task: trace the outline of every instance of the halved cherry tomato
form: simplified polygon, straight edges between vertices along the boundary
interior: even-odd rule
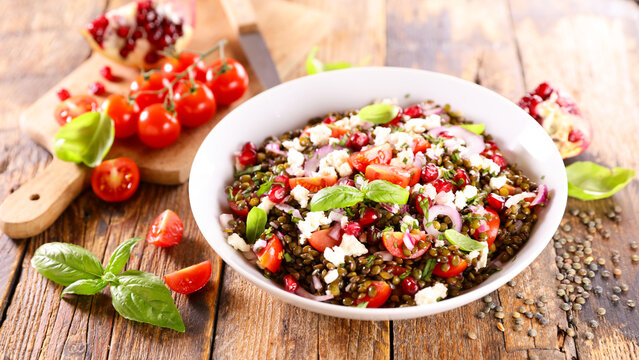
[[[452,277],[457,275],[463,272],[468,266],[468,262],[462,258],[457,266],[453,266],[450,262],[451,256],[449,256],[449,261],[448,263],[450,266],[449,270],[445,272],[441,270],[442,263],[439,263],[434,267],[433,272],[434,275],[442,277]]]
[[[177,119],[182,126],[196,127],[204,124],[211,120],[216,113],[217,105],[213,94],[207,86],[197,80],[194,87],[190,82],[181,81],[176,84],[174,92],[174,100]]]
[[[323,188],[335,185],[337,182],[337,176],[318,176],[316,177],[306,177],[290,178],[289,181],[290,188],[293,189],[298,185],[302,186],[308,190],[312,193],[316,193]]]
[[[162,103],[167,93],[168,92],[157,93],[153,93],[153,91],[158,91],[170,86],[170,75],[162,72],[154,72],[149,75],[147,80],[143,75],[138,76],[130,85],[131,95],[135,100],[138,105],[140,110],[144,110],[147,107],[153,104]]]
[[[96,99],[89,95],[77,95],[70,97],[58,104],[54,112],[54,118],[60,125],[64,125],[69,122],[74,118],[87,112],[97,111],[99,107]]]
[[[370,181],[377,180],[385,180],[397,185],[404,187],[411,185],[415,185],[420,179],[421,170],[417,168],[409,169],[405,169],[397,166],[389,165],[382,165],[372,164],[366,167],[365,174],[366,179]]]
[[[201,263],[193,265],[166,275],[164,277],[165,282],[170,289],[181,294],[190,294],[204,287],[211,277],[212,269],[210,259]]]
[[[499,230],[500,224],[500,220],[499,216],[496,211],[490,208],[484,209],[492,216],[491,220],[486,222],[485,220],[480,221],[483,225],[484,221],[489,228],[485,231],[487,235],[486,241],[489,247],[493,244],[497,236]],[[472,236],[479,240],[479,235],[480,233],[476,230]]]
[[[364,173],[368,165],[373,164],[389,164],[392,158],[392,146],[389,144],[384,144],[377,146],[352,154],[348,159],[349,164],[354,168]]]
[[[177,244],[182,240],[184,227],[183,223],[177,214],[171,210],[167,209],[160,214],[154,221],[147,233],[146,240],[151,244],[160,247],[169,247]]]
[[[341,242],[341,236],[336,240],[332,238],[328,235],[332,228],[328,228],[330,229],[318,230],[312,233],[310,239],[309,237],[309,242],[312,247],[320,252],[324,252],[326,248],[330,248],[336,246],[338,246]]]
[[[125,138],[137,133],[137,126],[140,113],[138,105],[125,96],[120,94],[112,94],[106,99],[102,105],[102,107],[106,114],[113,120],[115,135],[116,138]]]
[[[177,56],[167,57],[163,60],[162,68],[163,72],[172,75],[180,73],[185,71],[190,66],[197,63],[192,69],[192,72],[195,80],[202,82],[206,82],[206,77],[207,69],[205,63],[201,60],[199,55],[192,52],[184,51]],[[174,78],[174,75],[170,79]]]
[[[134,194],[138,187],[140,179],[140,174],[137,165],[130,159],[123,157],[104,161],[93,170],[91,178],[91,183],[93,191],[100,199],[110,202],[118,202],[123,201],[129,198]]]
[[[245,202],[243,207],[239,206],[238,201],[235,201],[231,199],[227,199],[228,203],[230,207],[233,212],[234,213],[242,218],[246,218],[250,209],[249,208],[249,207]],[[232,193],[233,197],[238,194],[241,190],[240,188],[233,188]]]
[[[420,136],[418,136],[413,139],[414,148],[413,146],[413,151],[415,154],[419,152],[424,152],[431,147],[431,145],[427,140]]]
[[[266,246],[257,254],[258,260],[262,267],[267,269],[274,273],[278,272],[280,269],[283,256],[283,247],[279,239],[276,235],[274,235],[268,242]]]
[[[370,286],[374,287],[376,290],[375,296],[371,297],[367,295],[360,299],[355,300],[355,305],[362,303],[367,302],[366,308],[376,308],[380,307],[386,303],[390,296],[392,291],[389,285],[384,281],[373,281]]]
[[[383,243],[385,247],[393,256],[398,257],[404,259],[414,259],[424,254],[428,250],[430,246],[430,242],[427,242],[427,246],[420,250],[416,245],[413,249],[410,256],[406,257],[403,253],[403,248],[404,244],[403,240],[404,234],[403,232],[384,232],[382,237]],[[427,234],[414,230],[411,233],[411,235],[417,244],[418,241],[426,241],[428,236]]]
[[[328,124],[327,126],[331,129],[332,133],[331,133],[330,137],[336,138],[340,138],[344,135],[348,133],[349,131],[348,129],[337,126],[336,125]]]
[[[249,79],[246,71],[242,64],[235,60],[230,58],[225,58],[226,66],[222,59],[217,59],[210,65],[206,75],[206,84],[213,92],[218,104],[224,105],[228,105],[242,97],[249,85]]]
[[[178,138],[181,132],[181,126],[174,114],[166,110],[162,104],[152,104],[143,110],[140,115],[138,123],[138,135],[141,141],[146,145],[153,148],[164,148],[174,143]]]

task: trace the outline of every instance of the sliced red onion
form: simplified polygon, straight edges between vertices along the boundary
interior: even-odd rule
[[[341,236],[340,237],[342,229],[341,228],[341,224],[337,223],[339,224],[335,224],[331,229],[328,234],[328,236],[334,240],[340,240]]]
[[[224,230],[229,228],[229,222],[234,219],[233,215],[231,214],[221,214],[219,217],[220,224]]]
[[[286,156],[287,154],[287,153],[280,149],[280,145],[275,143],[270,143],[265,146],[265,148],[266,150],[276,154],[279,155]]]
[[[254,244],[253,246],[253,250],[256,254],[258,252],[265,247],[266,247],[267,243],[266,241],[262,239],[258,239]]]
[[[322,285],[320,279],[315,275],[312,276],[313,285],[316,290],[320,290],[322,287]]]
[[[472,205],[468,206],[472,213],[482,216],[487,214],[488,212],[483,206],[475,205]]]
[[[438,105],[434,103],[425,103],[420,107],[422,107],[422,111],[425,116],[443,113],[444,109]]]
[[[355,182],[351,179],[347,177],[342,177],[344,178],[340,178],[337,182],[337,185],[350,186],[355,186]]]
[[[276,208],[286,213],[291,215],[296,218],[301,219],[302,219],[302,216],[299,210],[287,204],[282,203],[274,205]]]
[[[409,251],[412,251],[414,247],[414,241],[408,230],[404,233],[403,238],[403,242],[406,247]]]
[[[427,223],[432,223],[439,215],[443,215],[447,216],[452,220],[453,230],[460,231],[462,227],[462,220],[461,216],[458,211],[454,208],[448,206],[442,205],[436,205],[429,208],[428,213],[428,219],[424,219],[424,226],[427,233],[433,236],[437,237],[443,233],[435,229],[433,225],[426,226]]]
[[[359,189],[363,186],[366,181],[365,177],[363,176],[356,176],[354,182],[356,188]]]
[[[426,164],[427,160],[425,156],[422,152],[417,152],[419,153],[415,154],[414,159],[413,166],[417,168],[421,168]]]
[[[333,210],[329,213],[328,218],[332,221],[337,222],[341,224],[342,219],[346,216],[342,213],[335,210]]]
[[[326,156],[331,152],[337,148],[331,145],[325,145],[314,152],[314,154],[306,160],[304,167],[304,172],[306,177],[312,176],[313,172],[317,171],[320,163],[320,160]]]
[[[481,153],[485,148],[485,144],[482,137],[458,126],[445,127],[443,126],[429,130],[427,133],[433,136],[437,136],[444,132],[456,137],[460,138],[464,140],[467,151],[462,155],[465,157]]]
[[[333,299],[335,297],[331,294],[317,296],[310,293],[301,287],[298,287],[297,291],[296,289],[296,294],[299,296],[316,301],[321,302],[322,302]]]
[[[547,191],[547,186],[542,184],[541,186],[540,184],[537,190],[537,195],[533,201],[531,202],[531,206],[535,206],[539,204],[547,202],[546,201],[547,195],[548,189]]]
[[[279,239],[283,239],[284,237],[283,233],[279,232],[281,231],[276,231],[275,235],[276,233],[276,235]]]
[[[531,197],[536,198],[536,194],[531,192],[522,192],[522,193],[511,196],[508,199],[505,203],[505,208],[507,209],[525,199]]]
[[[384,261],[392,261],[393,259],[393,255],[389,253],[391,252],[385,251],[379,251],[375,253],[375,255],[379,255],[382,259]]]
[[[398,207],[395,207],[395,204],[383,203],[379,203],[381,207],[393,213],[395,213],[398,211]]]
[[[400,212],[403,213],[408,213],[409,209],[409,205],[407,204],[405,204],[400,206]]]
[[[487,232],[489,229],[489,227],[486,221],[482,221],[481,220],[480,225],[476,230],[476,234],[477,233]]]

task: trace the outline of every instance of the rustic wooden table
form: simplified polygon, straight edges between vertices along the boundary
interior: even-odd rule
[[[26,240],[13,240],[2,234],[0,242],[0,352],[9,359],[46,358],[145,359],[342,358],[404,358],[605,359],[639,358],[639,312],[625,306],[626,299],[639,300],[639,264],[631,263],[629,241],[639,238],[637,197],[639,184],[636,180],[611,199],[585,203],[570,199],[568,209],[593,209],[604,218],[604,226],[613,233],[608,241],[597,235],[593,241],[593,256],[607,259],[606,269],[620,268],[623,274],[606,280],[597,274],[592,283],[604,287],[604,295],[592,296],[576,316],[577,338],[567,336],[569,314],[559,310],[556,251],[552,243],[530,267],[516,278],[517,286],[506,286],[491,295],[506,311],[505,332],[500,332],[492,315],[480,320],[474,316],[485,305],[480,301],[446,313],[416,320],[370,322],[339,319],[318,315],[281,303],[242,279],[217,257],[200,234],[190,213],[186,185],[177,187],[142,185],[134,198],[123,204],[105,204],[87,190],[46,233]],[[332,33],[319,43],[321,60],[358,62],[370,56],[370,64],[414,67],[447,73],[479,83],[515,101],[539,82],[547,80],[570,91],[593,122],[595,138],[589,151],[578,158],[609,165],[639,169],[639,142],[639,6],[631,0],[549,0],[423,1],[393,0],[323,1],[301,0],[308,5],[327,11],[335,23]],[[74,29],[104,10],[108,1],[49,0],[0,1],[0,54],[0,200],[43,168],[52,159],[48,153],[20,134],[17,123],[21,111],[89,56],[90,50]],[[142,245],[135,249],[128,267],[163,274],[210,257],[214,264],[213,277],[206,289],[190,296],[174,295],[187,328],[184,334],[128,321],[115,313],[106,295],[60,298],[61,288],[38,274],[29,264],[35,248],[51,240],[78,244],[105,258],[127,237],[144,234],[155,216],[167,207],[176,210],[185,222],[185,238],[179,248],[164,250]],[[528,298],[549,297],[547,325],[526,319],[522,331],[514,331],[510,313],[523,304],[517,292]],[[285,81],[302,75],[304,54],[293,54],[284,61],[300,63],[296,70],[281,74]],[[610,301],[611,286],[624,283],[631,286],[616,305]],[[623,209],[621,225],[607,220],[603,215],[615,205]],[[573,224],[572,236],[585,236],[585,229],[568,213],[563,221]],[[620,263],[613,266],[610,257],[613,250],[620,251]],[[598,306],[608,309],[605,318],[594,314]],[[599,328],[589,330],[588,321],[597,317]],[[532,327],[539,332],[533,339],[525,334]],[[585,339],[585,331],[593,331],[595,339]],[[468,331],[477,334],[475,341],[468,338]]]

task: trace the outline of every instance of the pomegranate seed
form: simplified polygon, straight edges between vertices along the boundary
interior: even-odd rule
[[[369,208],[364,211],[364,212],[362,216],[360,217],[359,222],[362,226],[368,226],[374,224],[379,218],[379,214],[377,210],[373,208]]]
[[[421,176],[422,181],[426,182],[430,182],[434,181],[438,178],[439,174],[439,170],[437,166],[433,164],[428,164],[422,169]]]
[[[100,74],[107,80],[112,82],[117,81],[117,77],[112,74],[112,71],[110,67],[108,66],[103,66],[100,70]]]
[[[143,34],[142,32],[142,28],[136,28],[136,29],[133,33],[131,37],[131,38],[135,40],[141,38]]]
[[[409,116],[412,118],[420,117],[423,116],[423,112],[421,107],[418,105],[414,105],[404,110],[404,114]]]
[[[71,97],[70,93],[67,89],[63,88],[61,88],[56,91],[56,92],[57,95],[61,102]]]
[[[147,53],[145,57],[145,62],[149,63],[150,64],[156,63],[160,58],[157,52],[153,51],[151,51]]]
[[[105,94],[106,90],[104,86],[101,82],[97,81],[95,82],[90,84],[88,90],[90,94],[99,96]]]
[[[551,95],[554,90],[547,82],[542,82],[544,83],[539,84],[535,90],[534,93],[538,96],[544,100],[548,99]]]
[[[500,154],[494,154],[491,160],[497,164],[498,165],[499,165],[502,170],[507,167],[507,162],[504,157]]]
[[[368,145],[370,140],[368,135],[362,132],[355,131],[349,138],[346,144],[347,146],[348,147],[355,151],[360,151],[364,146]]]
[[[441,178],[436,180],[431,184],[436,188],[437,193],[444,192],[448,192],[452,190],[453,186],[451,182],[447,180]]]
[[[324,118],[322,122],[325,124],[331,124],[335,122],[336,121],[335,117],[331,116],[328,116]]]
[[[248,141],[242,148],[239,157],[238,155],[238,160],[240,164],[245,166],[254,165],[257,161],[257,150],[254,144]]]
[[[427,204],[432,205],[432,199],[429,198],[422,194],[418,194],[416,198],[415,205],[416,207],[418,212],[422,215],[424,215],[424,213],[421,205],[424,200],[428,199],[429,203]]]
[[[275,184],[276,185],[272,185],[271,189],[269,191],[268,196],[270,200],[274,203],[278,204],[282,202],[286,196],[287,195],[286,190],[286,189],[283,185]]]
[[[349,222],[344,228],[344,233],[357,237],[359,237],[361,233],[362,229],[362,226],[357,222]]]
[[[406,294],[412,296],[416,293],[418,292],[419,288],[418,284],[412,276],[408,276],[402,280],[401,285],[402,291]]]
[[[500,211],[503,209],[505,201],[503,197],[499,195],[492,193],[488,195],[486,199],[487,199],[488,206],[495,210],[496,211]]]
[[[392,121],[387,124],[387,126],[399,126],[400,123],[403,119],[403,111],[400,107],[396,107],[398,111],[397,115],[396,116]]]
[[[128,37],[127,36],[129,32],[129,27],[127,26],[122,26],[117,29],[117,35],[122,38]]]
[[[458,169],[454,177],[453,176],[453,181],[458,188],[462,188],[465,186],[470,184],[470,180],[468,175],[466,171],[465,170],[460,168],[461,169]]]
[[[276,177],[275,177],[273,181],[274,181],[274,184],[281,184],[287,189],[289,189],[289,177],[286,175],[280,175]]]
[[[583,139],[584,138],[584,134],[579,130],[575,129],[572,129],[569,134],[568,140],[571,142],[577,142]]]
[[[299,286],[299,284],[297,280],[290,274],[286,274],[283,279],[284,283],[284,287],[287,292],[294,293],[296,292]]]
[[[490,140],[485,142],[485,150],[499,150],[498,146],[497,145],[494,141],[490,141]]]

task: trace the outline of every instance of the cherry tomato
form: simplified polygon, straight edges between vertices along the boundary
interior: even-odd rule
[[[349,164],[354,168],[364,173],[368,165],[373,164],[389,164],[392,158],[392,146],[389,144],[384,144],[377,146],[352,154],[348,159]]]
[[[430,242],[425,242],[428,244],[423,249],[419,249],[416,245],[413,249],[410,256],[405,256],[403,252],[403,248],[404,244],[403,240],[404,234],[403,232],[384,232],[382,239],[385,247],[393,256],[398,257],[404,259],[414,259],[424,254],[428,250],[430,246]],[[411,235],[415,241],[415,245],[419,241],[427,241],[427,234],[423,233],[424,232],[413,231]]]
[[[489,228],[485,231],[487,236],[486,241],[489,247],[493,244],[497,236],[499,230],[500,224],[500,219],[498,214],[491,208],[484,209],[491,215],[491,219],[488,221],[482,220],[481,222],[483,226],[484,222]],[[473,234],[474,238],[479,240],[480,231],[479,233],[477,229]]]
[[[156,93],[146,93],[149,92],[162,90],[170,85],[170,79],[168,74],[160,72],[154,72],[149,75],[148,79],[145,79],[143,75],[138,76],[130,85],[131,95],[135,100],[138,105],[140,110],[143,110],[153,104],[162,103],[167,93],[168,92]]]
[[[164,148],[174,143],[178,138],[181,131],[181,127],[175,116],[164,108],[162,104],[152,104],[143,110],[140,115],[138,123],[138,135],[141,141],[146,145],[153,148]]]
[[[211,277],[212,269],[210,259],[201,263],[193,265],[166,275],[164,277],[165,282],[170,289],[181,294],[190,294],[204,287]]]
[[[89,95],[77,95],[70,97],[58,104],[54,112],[54,117],[60,125],[64,125],[69,122],[74,118],[87,112],[91,112],[95,111],[99,108],[97,100],[93,97]]]
[[[229,58],[225,58],[226,64],[225,66],[222,59],[215,60],[209,67],[206,76],[206,84],[212,91],[218,103],[222,105],[228,105],[242,97],[248,88],[249,82],[248,75],[244,67],[236,60]]]
[[[136,133],[139,119],[139,109],[136,103],[130,101],[126,96],[119,94],[113,94],[106,99],[102,105],[102,107],[106,114],[113,120],[115,133],[115,138],[126,138]]]
[[[432,273],[437,276],[444,277],[452,277],[458,275],[464,271],[468,266],[468,262],[462,258],[457,266],[453,266],[450,262],[452,256],[449,256],[449,261],[448,263],[450,266],[449,270],[444,272],[441,268],[443,264],[439,263],[435,266]]]
[[[420,136],[419,137],[415,137],[413,140],[413,153],[424,152],[431,147],[431,145],[427,140]]]
[[[328,235],[332,228],[328,228],[330,229],[318,230],[312,233],[309,239],[309,244],[315,249],[320,252],[324,252],[326,248],[331,248],[337,246],[341,243],[341,236],[336,240],[332,238]]]
[[[373,281],[370,286],[374,287],[376,291],[375,296],[371,297],[368,294],[361,299],[358,299],[354,302],[356,305],[362,303],[367,302],[366,308],[377,308],[385,304],[389,298],[392,291],[389,285],[384,281]]]
[[[93,170],[91,178],[91,183],[93,191],[100,199],[110,202],[118,202],[126,200],[134,194],[138,187],[140,179],[140,174],[137,165],[130,159],[123,157],[104,161]]]
[[[397,166],[389,165],[382,165],[372,164],[366,167],[365,174],[366,179],[370,181],[377,180],[384,180],[403,187],[415,185],[419,181],[421,170],[416,168],[410,169],[405,169]]]
[[[278,272],[280,269],[283,256],[283,248],[281,243],[279,239],[275,234],[273,236],[264,248],[257,253],[258,260],[262,267],[267,269],[274,273]]]
[[[336,138],[340,138],[344,135],[348,133],[349,131],[348,129],[344,128],[334,125],[328,124],[330,125],[326,125],[331,129],[331,133],[330,137]]]
[[[298,282],[293,275],[289,274],[286,274],[283,279],[284,283],[284,287],[286,291],[291,293],[295,293],[299,287],[299,283]]]
[[[198,62],[192,69],[194,79],[200,82],[205,82],[207,70],[206,66],[202,60],[201,60],[199,55],[192,52],[185,51],[180,53],[177,57],[168,57],[163,60],[162,69],[165,73],[172,75],[184,72],[189,67]]]
[[[174,91],[174,100],[177,119],[182,126],[196,127],[206,123],[212,119],[216,112],[217,106],[212,92],[207,86],[200,82],[196,81],[194,87],[188,82],[178,82]]]
[[[312,193],[316,193],[323,188],[335,185],[337,182],[337,176],[318,176],[316,177],[307,177],[289,178],[289,185],[292,190],[298,185],[302,186],[308,190]]]
[[[146,240],[151,244],[160,247],[169,247],[177,244],[182,240],[184,227],[183,223],[177,214],[171,210],[166,209],[155,220],[147,233]]]

